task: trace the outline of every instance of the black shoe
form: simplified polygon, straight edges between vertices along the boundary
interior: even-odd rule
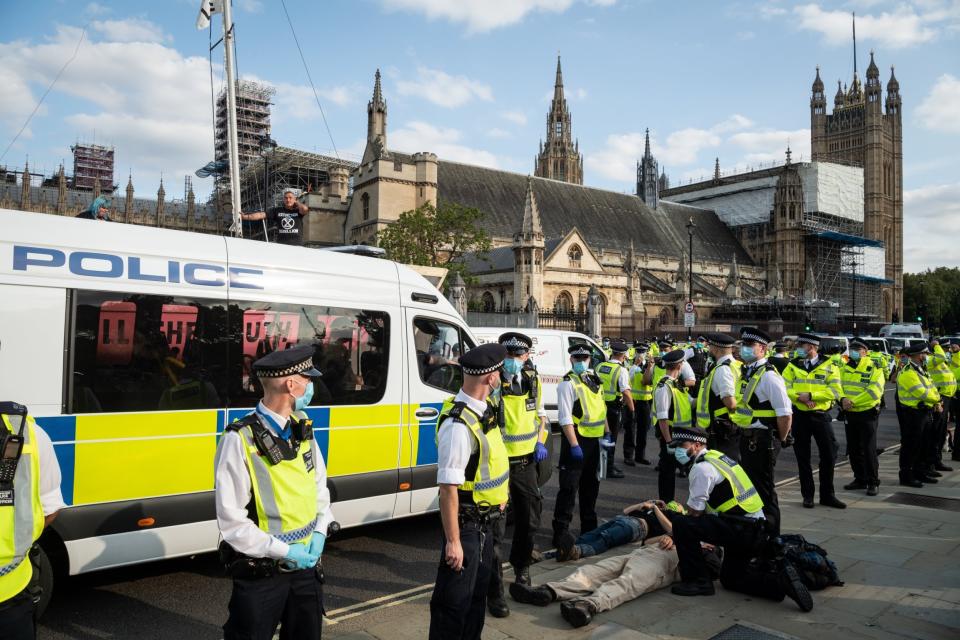
[[[648,466],[652,463],[650,461],[644,458],[640,458],[636,460],[637,463],[643,465]]]
[[[548,586],[544,585],[536,587],[516,582],[509,585],[510,596],[516,601],[524,604],[528,604],[541,607],[549,606],[555,599],[555,594]]]
[[[532,581],[530,576],[528,567],[516,568],[515,566],[514,570],[515,574],[515,583],[526,585],[532,585]]]
[[[856,478],[854,481],[843,486],[843,489],[848,491],[859,490],[864,490],[867,486],[864,482]]]
[[[618,479],[626,477],[624,473],[620,468],[613,466],[615,467],[608,467],[607,472],[607,478],[611,478]]]
[[[590,602],[580,600],[561,602],[561,615],[572,627],[577,628],[585,626],[591,622],[593,617],[597,612],[595,607]]]
[[[925,470],[922,474],[929,477],[938,478],[942,477],[942,474],[937,471],[934,467],[930,467],[930,468]]]
[[[778,581],[786,596],[793,600],[803,612],[809,612],[813,607],[813,600],[809,591],[800,578],[799,574],[789,561],[784,561],[783,566],[778,576]]]
[[[803,508],[806,508],[810,509],[814,508],[814,502],[812,498],[803,498],[802,504]]]
[[[916,477],[917,480],[923,483],[930,484],[934,484],[938,483],[937,478],[933,477],[923,474],[917,474]]]
[[[637,465],[634,459],[630,458],[625,458],[624,463],[625,465],[633,467]]]
[[[556,545],[557,553],[556,558],[558,562],[578,560],[581,556],[579,548],[576,543],[576,537],[569,531],[565,531],[559,538]]]
[[[843,502],[836,498],[836,496],[828,496],[826,497],[821,497],[820,502],[821,505],[835,508],[840,509],[845,509],[847,505]]]
[[[488,597],[488,601],[487,604],[489,613],[497,618],[504,618],[509,616],[510,610],[505,599],[501,594],[495,597]],[[513,586],[514,582],[510,585]]]
[[[866,491],[866,495],[869,496],[874,496],[878,495],[878,486],[874,484],[872,484],[867,487]]]
[[[937,462],[934,466],[934,470],[942,472],[949,472],[953,471],[953,468],[945,465],[941,462]]]
[[[901,479],[899,483],[901,487],[902,486],[914,488],[921,488],[924,486],[923,483],[918,480],[913,478],[907,479]]]
[[[685,596],[714,595],[715,589],[712,581],[707,578],[702,578],[691,582],[685,581],[674,584],[671,588],[671,592],[676,595]]]

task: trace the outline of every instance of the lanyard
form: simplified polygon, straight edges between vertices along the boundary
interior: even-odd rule
[[[288,421],[287,425],[282,426],[272,417],[259,411],[259,408],[255,410],[258,415],[269,423],[274,429],[280,438],[286,441],[290,439],[291,435],[291,431]]]

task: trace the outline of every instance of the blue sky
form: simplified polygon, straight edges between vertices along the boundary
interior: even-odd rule
[[[724,173],[780,159],[789,140],[795,158],[809,156],[809,95],[817,64],[832,100],[838,78],[849,83],[853,69],[849,13],[856,10],[861,78],[873,48],[884,85],[894,64],[904,102],[905,255],[907,270],[960,263],[960,9],[960,0],[854,0],[850,2],[664,2],[633,0],[286,0],[339,152],[350,159],[361,153],[374,70],[381,67],[389,113],[388,146],[405,151],[430,150],[444,158],[528,173],[545,127],[558,51],[562,57],[566,93],[573,116],[573,131],[585,156],[586,184],[633,193],[635,159],[642,153],[644,128],[650,127],[655,155],[674,183],[712,174],[716,156]],[[194,28],[200,0],[4,1],[0,14],[0,154],[63,64],[71,57],[86,26],[79,51],[23,134],[0,163],[20,168],[28,155],[32,167],[49,173],[70,156],[69,146],[79,138],[117,146],[117,181],[123,184],[130,169],[139,195],[155,194],[162,171],[168,195],[176,197],[184,176],[213,157],[207,34]],[[281,144],[330,154],[332,144],[323,125],[279,0],[235,0],[239,74],[276,85],[273,135]],[[215,51],[215,90],[220,89],[221,50]],[[209,191],[202,180],[194,179],[198,192]]]

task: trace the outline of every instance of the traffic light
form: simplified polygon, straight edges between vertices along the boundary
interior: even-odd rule
[[[804,331],[809,332],[814,330],[814,326],[811,318],[806,316],[805,320]]]
[[[921,324],[923,319],[922,316],[919,315],[916,317],[916,321]]]

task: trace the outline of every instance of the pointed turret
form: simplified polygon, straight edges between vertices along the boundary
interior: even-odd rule
[[[808,265],[804,286],[803,295],[805,302],[814,302],[818,297],[816,284],[812,264]]]
[[[652,154],[649,129],[645,130],[645,140],[644,153],[643,157],[638,165],[637,188],[637,194],[644,202],[647,206],[653,209],[657,208],[659,199],[660,185],[657,163]]]
[[[816,74],[815,79],[812,85],[812,94],[822,93],[824,90],[824,85],[820,75],[820,68],[818,64],[816,67]]]
[[[534,191],[532,178],[528,176],[522,219],[519,229],[515,232],[513,240],[514,264],[514,297],[513,307],[519,309],[527,307],[532,296],[538,305],[543,300],[543,283],[544,237],[540,215]]]
[[[868,85],[871,78],[879,79],[879,70],[875,62],[874,57],[874,52],[872,49],[870,52],[870,63],[868,66],[866,73],[866,77],[868,80]]]
[[[128,182],[126,188],[126,195],[124,209],[124,222],[130,222],[133,214],[134,187],[132,183],[132,172],[128,174]]]
[[[713,177],[714,181],[719,181],[721,176],[720,171],[719,158],[717,157],[716,156],[715,161],[714,175]]]
[[[60,215],[66,215],[67,181],[65,175],[65,170],[63,164],[61,164],[57,175],[57,187],[58,191],[57,198],[56,213]]]
[[[790,147],[788,143],[785,155],[785,164],[788,165],[792,164],[792,152]]]
[[[902,101],[899,92],[899,83],[894,74],[894,67],[891,65],[891,71],[890,78],[887,84],[887,95],[885,103],[886,107],[886,114],[899,116],[901,112]]]
[[[387,124],[387,105],[382,93],[380,69],[376,69],[375,82],[372,97],[368,104],[368,121],[367,142],[363,157],[363,163],[386,156],[387,142],[386,132]]]
[[[845,93],[843,89],[842,84],[840,80],[838,80],[838,87],[837,92],[835,96],[835,108],[843,107],[845,100]]]
[[[734,254],[728,275],[725,292],[728,299],[739,299],[741,297],[741,280],[736,255]]]
[[[157,194],[156,217],[156,226],[163,226],[163,220],[165,204],[164,202],[165,196],[165,191],[162,178],[161,179]]]
[[[553,101],[555,102],[564,100],[564,95],[561,62],[560,56],[558,54],[557,59],[556,75]]]
[[[547,120],[546,140],[541,149],[536,162],[534,174],[537,176],[577,184],[583,184],[583,159],[578,148],[578,144],[572,135],[571,116],[564,95],[562,75],[559,56],[558,55],[554,94]]]
[[[543,230],[539,211],[532,183],[532,178],[528,176],[521,230],[519,235],[526,241],[539,239],[542,243],[543,237]]]
[[[21,179],[21,187],[20,208],[24,211],[28,211],[30,206],[31,184],[31,179],[29,171],[29,164],[26,160]]]

